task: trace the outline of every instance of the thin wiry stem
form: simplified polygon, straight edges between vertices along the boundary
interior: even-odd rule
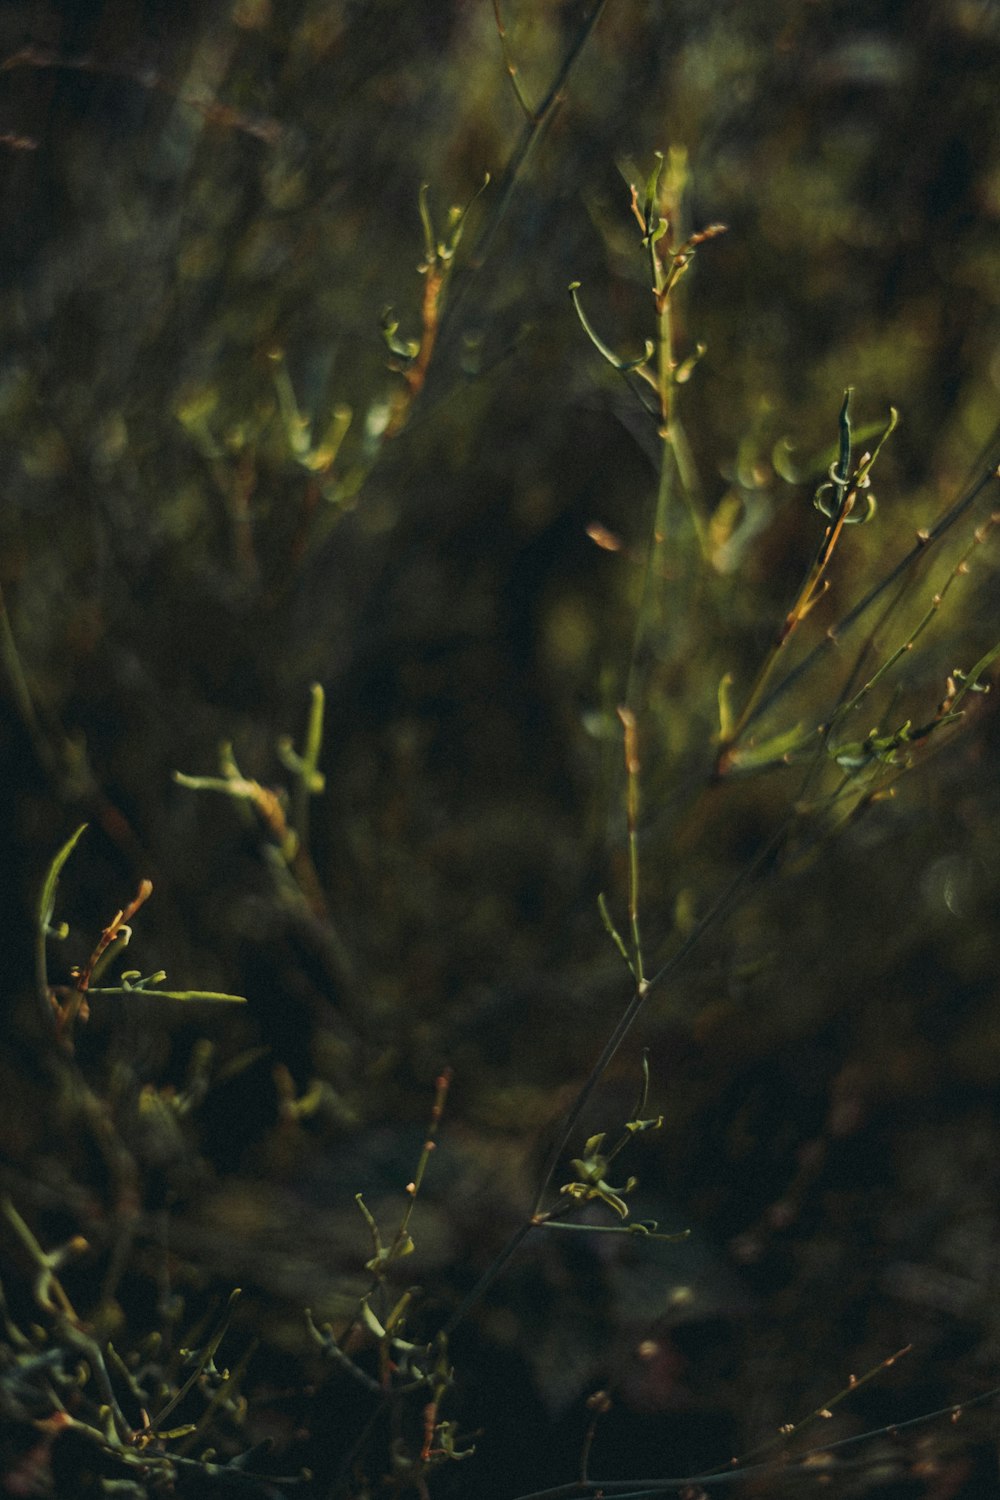
[[[742,1468],[730,1466],[695,1475],[612,1481],[600,1480],[578,1480],[521,1496],[517,1500],[586,1500],[590,1497],[606,1496],[621,1500],[649,1500],[688,1490],[724,1486],[767,1474],[789,1478],[800,1472],[815,1478],[869,1468],[868,1461],[861,1459],[848,1463],[831,1462],[830,1467],[818,1468],[817,1461],[879,1438],[895,1439],[898,1435],[946,1418],[957,1420],[967,1411],[1000,1398],[999,1385],[966,1401],[952,1404],[907,1420],[849,1436],[799,1454],[776,1470],[774,1462],[753,1464]]]
[[[730,883],[676,950],[650,978],[637,985],[636,990],[608,1038],[587,1079],[573,1102],[548,1158],[535,1208],[536,1215],[540,1210],[550,1183],[581,1116],[611,1062],[634,1025],[650,994],[681,966],[707,933],[728,910],[745,885],[776,851],[787,836],[797,818],[794,811],[751,860]]]
[[[926,555],[976,503],[990,484],[1000,477],[997,462],[991,461],[990,465],[960,498],[927,529],[919,533],[914,545],[811,650],[802,661],[766,694],[760,698],[742,726],[744,731],[760,718],[799,681],[857,624],[897,581],[905,575],[918,559]]]
[[[639,901],[640,873],[638,846],[639,797],[639,770],[638,737],[635,714],[629,709],[620,706],[618,711],[624,730],[624,744],[627,787],[627,830],[629,863],[628,886],[628,905],[632,951],[632,966],[638,987],[644,989],[645,983],[640,924]]]
[[[499,0],[493,0],[493,7],[497,30],[503,54],[505,67],[518,103],[529,124],[534,122],[536,117],[521,87],[517,68],[508,45],[506,28],[503,23]]]
[[[473,279],[485,260],[495,237],[509,210],[514,194],[529,160],[558,109],[571,73],[603,13],[608,0],[597,0],[582,22],[549,87],[537,108],[526,119],[516,146],[498,184],[498,193],[491,212],[481,227],[464,271],[455,275],[452,291],[442,315],[438,331],[438,348],[442,346],[446,330],[450,331]]]

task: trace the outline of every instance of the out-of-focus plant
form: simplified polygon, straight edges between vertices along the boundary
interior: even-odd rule
[[[56,918],[60,876],[87,827],[82,824],[58,851],[45,876],[38,907],[37,979],[47,1021],[53,1030],[73,1097],[116,1170],[121,1190],[114,1212],[115,1248],[95,1304],[79,1312],[63,1280],[68,1267],[78,1275],[102,1257],[106,1225],[93,1237],[79,1232],[54,1249],[45,1250],[9,1195],[0,1199],[1,1231],[15,1252],[7,1262],[31,1288],[31,1319],[16,1317],[0,1284],[3,1342],[0,1354],[0,1423],[21,1442],[21,1456],[3,1477],[10,1494],[114,1493],[140,1497],[166,1487],[179,1494],[243,1493],[250,1497],[277,1497],[302,1486],[308,1476],[270,1477],[257,1472],[267,1445],[251,1449],[240,1437],[247,1413],[239,1387],[254,1346],[249,1342],[233,1368],[215,1363],[240,1292],[234,1291],[222,1316],[171,1350],[171,1334],[182,1307],[163,1302],[164,1323],[128,1344],[113,1334],[122,1321],[114,1296],[139,1213],[140,1173],[112,1103],[93,1092],[73,1061],[73,1031],[89,1018],[94,1001],[244,1003],[244,996],[201,990],[162,989],[165,973],[123,972],[117,984],[100,983],[103,973],[131,942],[131,921],[152,893],[152,882],[143,880],[134,899],[112,916],[84,964],[72,967],[67,983],[54,983],[49,976],[47,942],[69,938],[69,926]],[[205,1093],[206,1049],[195,1048],[189,1091],[145,1087],[138,1103],[147,1130],[170,1134]],[[230,1458],[219,1457],[218,1446],[229,1449]],[[189,1456],[196,1443],[202,1456]]]
[[[167,1489],[182,1496],[236,1494],[270,1500],[305,1488],[310,1475],[272,1476],[266,1472],[267,1443],[252,1448],[240,1440],[247,1408],[239,1387],[253,1348],[249,1343],[233,1367],[215,1363],[240,1293],[233,1291],[224,1312],[206,1327],[193,1329],[185,1343],[171,1350],[165,1330],[153,1330],[133,1348],[106,1337],[76,1310],[59,1274],[68,1263],[85,1263],[92,1250],[85,1236],[77,1235],[54,1250],[45,1251],[9,1197],[0,1200],[1,1230],[30,1270],[34,1303],[32,1322],[24,1326],[13,1317],[0,1284],[0,1310],[4,1341],[0,1373],[0,1418],[9,1437],[19,1439],[22,1455],[4,1477],[8,1494],[117,1494],[136,1498]],[[203,1456],[189,1456],[196,1443]],[[218,1447],[230,1450],[231,1457],[220,1456]]]
[[[470,1457],[475,1447],[460,1437],[457,1423],[441,1414],[441,1405],[455,1378],[449,1361],[447,1338],[442,1332],[423,1344],[407,1337],[407,1317],[417,1310],[420,1288],[409,1287],[401,1292],[390,1281],[395,1265],[415,1251],[411,1218],[436,1141],[451,1079],[449,1070],[438,1077],[428,1129],[413,1178],[405,1187],[405,1204],[398,1225],[387,1242],[360,1192],[354,1198],[371,1237],[372,1255],[364,1265],[372,1281],[360,1299],[357,1314],[338,1334],[329,1324],[318,1329],[307,1309],[306,1318],[312,1336],[324,1356],[364,1385],[376,1399],[373,1415],[341,1465],[341,1479],[351,1481],[363,1491],[372,1460],[370,1444],[382,1417],[388,1418],[390,1470],[384,1481],[386,1493],[404,1494],[411,1490],[427,1500],[429,1475],[440,1465]],[[374,1372],[369,1374],[366,1368],[374,1353]]]
[[[531,1234],[541,1230],[623,1234],[670,1241],[685,1238],[629,1216],[635,1176],[616,1184],[610,1168],[636,1134],[661,1127],[663,1116],[646,1117],[649,1070],[644,1056],[642,1086],[634,1111],[611,1147],[605,1130],[591,1133],[570,1165],[571,1177],[554,1193],[552,1186],[584,1112],[649,1001],[743,895],[756,875],[817,826],[845,820],[887,792],[912,762],[913,752],[960,719],[968,695],[988,689],[986,674],[1000,653],[991,646],[967,673],[954,673],[933,716],[853,741],[845,736],[850,719],[914,646],[996,519],[983,521],[925,613],[898,647],[870,668],[871,638],[857,652],[845,686],[841,672],[822,679],[822,643],[774,685],[787,649],[828,591],[830,567],[848,529],[875,518],[871,471],[899,418],[894,409],[883,427],[863,430],[876,442],[856,456],[849,389],[841,402],[835,455],[812,499],[827,522],[812,560],[740,710],[733,708],[729,673],[719,690],[719,730],[714,744],[702,745],[702,798],[738,775],[802,765],[804,775],[776,827],[756,854],[698,916],[678,926],[667,954],[651,965],[644,951],[640,853],[642,827],[640,743],[643,721],[662,716],[657,696],[665,658],[674,671],[684,664],[667,637],[675,621],[685,641],[697,636],[697,625],[676,621],[678,607],[719,609],[720,581],[690,450],[677,408],[679,393],[705,351],[700,344],[683,360],[675,350],[675,297],[698,249],[724,231],[719,224],[681,238],[677,232],[686,171],[683,153],[675,152],[667,172],[661,155],[642,190],[631,187],[631,204],[653,280],[654,336],[634,359],[618,356],[592,327],[575,282],[570,289],[579,319],[592,344],[638,397],[661,446],[657,489],[623,701],[616,711],[624,748],[627,927],[620,932],[605,895],[599,901],[601,919],[629,973],[633,990],[571,1106],[546,1161],[534,1207],[430,1342],[415,1343],[404,1335],[418,1305],[416,1289],[393,1285],[394,1268],[411,1253],[410,1214],[428,1162],[449,1079],[441,1075],[429,1133],[398,1229],[388,1242],[359,1194],[356,1200],[372,1237],[371,1286],[361,1299],[359,1316],[339,1332],[310,1324],[314,1339],[332,1361],[371,1390],[374,1412],[342,1466],[335,1493],[346,1495],[369,1474],[376,1432],[388,1421],[393,1468],[387,1492],[426,1491],[428,1473],[438,1462],[464,1456],[453,1424],[439,1420],[439,1405],[452,1381],[447,1344]],[[177,776],[181,785],[234,796],[262,821],[276,860],[290,872],[302,849],[284,814],[285,800],[240,775],[226,746],[220,778]],[[867,613],[980,499],[990,474],[918,538],[918,546],[825,635],[835,640]],[[797,723],[761,740],[752,728],[794,677],[815,667],[824,719],[813,728]],[[301,757],[283,740],[281,759],[297,778],[297,823],[304,832],[307,797],[323,788],[318,770],[323,701],[315,688],[306,752]],[[391,352],[418,376],[406,382],[406,405],[419,394],[438,323],[434,289],[423,341],[401,344],[394,321],[385,325]],[[658,1479],[663,1489],[689,1483],[708,1488],[757,1471],[756,1450],[734,1465],[686,1480]],[[895,1362],[894,1353],[805,1419],[783,1430],[790,1437]],[[586,1475],[588,1439],[581,1479],[558,1494],[643,1493],[641,1486],[591,1481]],[[441,257],[425,212],[428,285],[438,273],[444,287],[450,256]],[[408,1402],[423,1401],[423,1438],[414,1443]],[[594,1223],[583,1210],[609,1209],[613,1223]],[[816,783],[829,765],[839,778],[832,786]],[[684,567],[697,575],[685,589],[675,586]],[[878,622],[884,628],[899,591]],[[375,1358],[371,1374],[366,1368],[366,1348]]]
[[[942,517],[918,532],[916,544],[808,647],[804,640],[823,615],[850,528],[875,518],[871,474],[898,417],[854,431],[850,388],[843,397],[832,458],[812,498],[825,523],[804,578],[779,618],[748,690],[710,659],[733,645],[721,626],[744,583],[722,556],[730,522],[708,507],[680,410],[684,388],[706,350],[680,333],[679,305],[697,254],[724,226],[685,229],[688,155],[677,145],[630,187],[630,208],[653,301],[650,335],[637,356],[621,356],[597,331],[575,281],[569,291],[589,342],[620,379],[653,441],[657,474],[628,655],[596,730],[613,749],[624,739],[624,796],[616,801],[624,921],[614,919],[615,896],[600,896],[599,916],[627,972],[630,991],[601,1046],[591,1016],[572,1045],[598,1053],[548,1151],[533,1204],[477,1283],[428,1338],[419,1290],[399,1281],[415,1248],[412,1216],[434,1146],[451,1074],[440,1073],[429,1127],[398,1226],[386,1235],[359,1191],[355,1200],[371,1239],[366,1289],[341,1327],[308,1321],[309,1334],[334,1374],[345,1374],[371,1399],[371,1413],[340,1466],[335,1495],[428,1494],[434,1471],[472,1451],[442,1407],[454,1382],[449,1342],[529,1236],[562,1232],[673,1241],[654,1221],[631,1217],[637,1179],[622,1159],[636,1135],[661,1130],[664,1116],[648,1111],[649,1063],[644,1052],[639,1098],[618,1130],[582,1128],[584,1114],[648,1004],[764,871],[779,868],[783,854],[847,823],[893,790],[901,775],[947,738],[988,683],[1000,646],[976,647],[970,668],[949,673],[935,703],[901,708],[897,670],[932,626],[1000,515],[983,518],[915,621],[901,625],[890,649],[881,644],[926,557],[977,510],[996,478],[994,461]],[[565,81],[606,6],[599,0],[581,16],[549,90],[534,107],[494,0],[503,59],[525,126],[495,193],[433,221],[427,185],[416,194],[424,238],[420,308],[414,336],[391,308],[381,315],[392,385],[369,400],[361,421],[346,401],[307,396],[282,346],[271,344],[262,382],[269,396],[234,424],[213,387],[189,390],[175,412],[224,500],[240,580],[261,582],[253,516],[261,452],[300,489],[297,523],[272,572],[286,593],[333,523],[347,514],[426,396],[436,362],[469,299],[486,250],[528,161],[559,106]],[[232,1375],[214,1365],[234,1306],[168,1360],[142,1348],[98,1344],[63,1284],[63,1269],[92,1249],[82,1234],[47,1252],[12,1203],[4,1205],[6,1227],[28,1263],[38,1327],[5,1314],[7,1344],[0,1380],[10,1411],[83,1486],[139,1495],[151,1486],[196,1496],[226,1489],[272,1496],[302,1482],[258,1473],[256,1446],[220,1464],[202,1444],[238,1447],[244,1412],[238,1390],[246,1353]],[[313,684],[303,748],[284,735],[276,748],[291,789],[274,789],[239,769],[231,741],[221,746],[218,775],[175,774],[182,788],[226,796],[258,839],[280,905],[305,912],[351,968],[312,857],[309,806],[323,791],[324,691]],[[61,985],[49,982],[47,942],[66,935],[55,915],[59,878],[82,829],[59,852],[44,883],[37,932],[37,981],[45,1016],[66,1051],[94,1000],[240,1001],[242,996],[163,989],[164,972],[124,971],[116,986],[100,982],[153,889],[146,879],[104,927],[88,958]],[[791,771],[795,785],[767,806],[775,824],[718,888],[685,889],[682,845],[697,845],[704,810],[753,775]],[[758,1473],[759,1449],[722,1468],[688,1478],[601,1482],[588,1476],[590,1427],[578,1479],[554,1491],[558,1496],[634,1495],[695,1486],[709,1490]],[[177,1123],[209,1085],[203,1055],[185,1092],[147,1085],[140,1097],[148,1118]],[[297,1130],[314,1117],[325,1096],[315,1081],[301,1095],[287,1066],[273,1069],[282,1124]],[[4,612],[2,658],[21,723],[44,752],[46,743]],[[184,96],[205,118],[261,140],[272,138],[266,120]],[[835,1443],[788,1463],[786,1473],[840,1474],[843,1455]],[[680,851],[666,875],[657,865],[650,825],[661,815]],[[790,1438],[895,1361],[896,1353],[781,1434]],[[8,62],[48,68],[74,63],[26,53]],[[596,524],[590,536],[610,552],[627,550]],[[704,702],[717,706],[717,730],[705,733]],[[482,214],[467,258],[461,235]],[[808,704],[781,717],[800,686]],[[851,631],[864,624],[869,633],[849,655]],[[103,1298],[96,1320],[111,1321],[110,1297]],[[646,790],[654,776],[664,806]]]

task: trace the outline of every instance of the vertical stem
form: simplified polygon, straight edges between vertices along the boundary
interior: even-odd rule
[[[626,807],[629,867],[628,880],[628,906],[632,947],[633,969],[637,984],[641,988],[645,985],[639,918],[639,857],[638,853],[639,773],[638,739],[635,714],[624,705],[617,710],[624,729],[624,743],[627,784]]]
[[[671,496],[668,446],[664,440],[662,445],[659,477],[652,532],[646,558],[625,691],[625,705],[633,711],[640,696],[640,672],[643,650],[653,615],[657,584],[662,579],[667,529],[667,518]]]
[[[17,713],[43,764],[47,766],[49,762],[48,749],[35,710],[30,691],[27,684],[6,606],[2,589],[0,587],[0,659]]]
[[[300,848],[308,851],[309,841],[309,819],[310,799],[317,789],[316,781],[322,746],[325,703],[324,689],[317,681],[310,686],[310,706],[301,767],[293,785],[293,814],[295,830],[298,835]]]
[[[644,211],[639,211],[637,190],[633,189],[633,210],[644,230],[655,310],[656,378],[647,376],[655,387],[660,448],[659,475],[651,541],[648,550],[625,695],[626,705],[634,711],[639,693],[639,661],[653,615],[657,585],[664,575],[671,506],[678,490],[687,511],[701,561],[708,557],[708,542],[703,521],[694,500],[695,478],[692,457],[676,411],[676,367],[673,292],[689,266],[693,252],[693,240],[677,246],[675,236],[679,191],[676,181],[661,190],[658,170],[650,183]]]
[[[436,1146],[436,1134],[443,1113],[448,1092],[453,1077],[451,1068],[445,1068],[436,1080],[435,1099],[426,1136],[413,1180],[407,1186],[408,1201],[395,1238],[395,1244],[398,1248],[407,1236],[409,1223],[415,1201],[420,1189],[430,1157]]]

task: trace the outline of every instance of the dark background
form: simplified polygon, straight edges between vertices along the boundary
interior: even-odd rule
[[[439,1068],[456,1069],[445,1126],[414,1227],[428,1330],[485,1266],[530,1204],[545,1146],[631,991],[595,908],[601,889],[625,923],[623,780],[613,707],[622,698],[656,486],[656,431],[580,330],[565,289],[575,279],[601,337],[628,355],[652,332],[647,269],[627,195],[660,150],[687,150],[682,235],[721,220],[729,233],[701,247],[679,303],[679,352],[708,345],[680,404],[717,550],[704,568],[680,548],[652,639],[641,714],[643,913],[652,968],[755,856],[804,790],[795,770],[711,785],[719,677],[745,693],[822,532],[809,498],[829,459],[845,385],[861,426],[902,418],[876,470],[877,520],[846,538],[796,661],[997,457],[1000,321],[1000,8],[986,0],[910,0],[907,4],[609,2],[517,180],[504,176],[524,130],[489,3],[269,0],[187,6],[5,4],[0,21],[0,581],[16,648],[5,653],[0,772],[6,793],[5,1186],[49,1242],[82,1225],[106,1258],[120,1239],[122,1186],[64,1067],[87,1079],[136,1165],[137,1259],[115,1292],[128,1337],[148,1329],[154,1216],[170,1209],[177,1281],[192,1305],[237,1280],[248,1289],[236,1333],[263,1337],[250,1385],[301,1384],[312,1367],[300,1308],[345,1320],[369,1250],[351,1198],[391,1202],[412,1173]],[[629,1111],[645,1044],[664,1129],[635,1146],[643,1216],[695,1232],[682,1247],[572,1235],[526,1250],[457,1337],[455,1415],[481,1436],[479,1456],[439,1476],[440,1492],[509,1496],[573,1477],[589,1391],[608,1383],[616,1401],[594,1447],[598,1475],[695,1473],[776,1433],[907,1343],[914,1351],[840,1410],[823,1435],[845,1436],[971,1398],[998,1382],[997,724],[992,697],[969,697],[961,732],[933,737],[889,800],[841,818],[832,765],[808,785],[816,806],[656,998],[612,1069],[588,1128],[613,1130]],[[33,980],[34,901],[52,853],[86,819],[59,901],[72,936],[50,959],[59,979],[149,875],[129,962],[178,986],[245,993],[245,1009],[96,1003],[72,1061],[54,1063]],[[291,897],[259,828],[230,800],[176,786],[173,771],[214,775],[226,740],[245,775],[280,786],[279,735],[302,736],[311,682],[326,688],[325,795],[312,801],[310,845],[326,908]],[[954,668],[969,669],[1000,637],[990,529],[936,617],[856,725],[857,736],[931,718]],[[386,304],[419,336],[422,182],[438,226],[490,171],[492,183],[472,207],[429,380],[398,437],[384,437],[386,404],[402,387],[378,330]],[[996,1482],[989,1409],[870,1456],[843,1493],[978,1495]],[[529,99],[543,98],[587,16],[574,2],[507,6],[507,40]],[[998,500],[990,485],[908,584],[872,649],[885,655],[913,628]],[[318,434],[338,402],[353,412],[329,494],[293,454],[275,391],[275,350]],[[215,1045],[209,1094],[172,1145],[153,1138],[141,1091],[181,1084],[200,1037]],[[761,736],[828,715],[854,658],[838,647],[768,717]],[[293,1468],[317,1441],[347,1447],[363,1418],[361,1396],[343,1393],[332,1422],[307,1410],[281,1430]],[[320,1109],[291,1126],[280,1100],[316,1083]],[[82,1265],[78,1301],[101,1303],[101,1264]],[[586,535],[595,521],[622,539],[612,554]]]

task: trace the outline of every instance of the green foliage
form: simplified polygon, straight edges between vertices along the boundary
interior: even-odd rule
[[[256,1469],[264,1454],[243,1450],[224,1463],[207,1452],[198,1460],[185,1455],[193,1443],[241,1430],[247,1406],[239,1391],[248,1357],[231,1370],[214,1362],[226,1334],[239,1291],[233,1292],[222,1318],[191,1348],[178,1348],[172,1358],[160,1338],[148,1338],[142,1348],[125,1351],[109,1339],[97,1337],[75,1311],[57,1274],[65,1261],[90,1249],[80,1235],[56,1251],[44,1252],[9,1199],[1,1201],[0,1212],[37,1271],[34,1288],[37,1308],[46,1326],[33,1322],[26,1333],[12,1318],[0,1294],[5,1330],[5,1360],[0,1382],[0,1403],[7,1431],[35,1428],[35,1446],[8,1475],[8,1483],[29,1485],[39,1494],[47,1464],[58,1448],[62,1488],[138,1497],[167,1487],[176,1493],[282,1495],[304,1489],[309,1475],[262,1477]],[[197,1413],[196,1418],[169,1425],[178,1408]],[[141,1415],[139,1421],[126,1415],[126,1408]]]
[[[122,954],[132,938],[131,919],[152,893],[152,884],[147,878],[142,881],[135,899],[115,914],[103,931],[87,962],[71,969],[71,984],[52,987],[49,983],[46,944],[53,937],[63,941],[70,935],[66,923],[53,923],[60,874],[87,827],[83,823],[61,848],[50,864],[43,886],[38,909],[38,976],[43,1007],[54,1016],[57,1033],[65,1042],[70,1043],[74,1024],[89,1018],[89,1000],[97,996],[103,999],[150,995],[162,1000],[245,1003],[245,996],[202,990],[166,990],[161,988],[167,972],[160,970],[143,977],[140,970],[124,970],[116,987],[96,983],[110,963]]]

